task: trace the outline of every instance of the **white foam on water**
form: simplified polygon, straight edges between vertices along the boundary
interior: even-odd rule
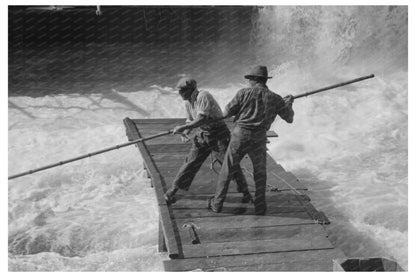
[[[159,270],[161,265],[161,255],[157,253],[158,211],[153,191],[143,169],[143,164],[140,154],[134,146],[124,148],[17,179],[10,182],[9,191],[9,234],[10,270],[107,270],[142,270],[146,271]],[[80,95],[61,95],[37,98],[23,97],[9,97],[15,108],[9,109],[9,169],[10,175],[92,152],[101,149],[126,142],[125,130],[121,120],[128,116],[135,118],[140,117],[134,109],[124,104],[94,95],[87,97]],[[157,92],[147,91],[148,95],[144,96],[142,91],[131,94],[116,93],[122,95],[131,100],[128,105],[144,105],[150,112],[158,96]],[[178,101],[177,110],[182,111],[184,107],[177,96],[173,99],[167,95],[164,105],[155,107],[153,114],[157,117],[169,117],[175,114],[175,107],[168,109],[173,101]],[[133,259],[137,259],[135,263],[128,265]]]
[[[161,261],[166,256],[157,253],[157,225],[158,213],[153,190],[143,171],[141,158],[136,148],[132,146],[17,179],[9,182],[9,270],[73,270],[77,271],[100,270],[161,270]],[[381,254],[392,255],[405,264],[407,256],[404,250],[407,243],[407,193],[406,150],[407,134],[402,122],[405,114],[400,112],[405,104],[398,101],[399,110],[383,94],[382,81],[371,85],[366,84],[356,91],[342,91],[336,95],[326,95],[295,101],[296,121],[291,126],[278,119],[272,127],[281,135],[269,145],[271,155],[287,169],[293,171],[304,181],[311,177],[302,173],[307,172],[324,183],[328,181],[334,184],[329,188],[331,204],[325,210],[336,209],[342,212],[343,218],[333,218],[333,237],[340,236],[345,218],[366,235],[361,238],[373,237],[385,251]],[[127,116],[134,118],[141,117],[118,102],[105,99],[99,100],[99,95],[91,96],[101,108],[89,110],[91,99],[80,95],[61,95],[37,98],[11,97],[8,101],[30,113],[31,117],[17,109],[9,108],[9,174],[16,173],[90,152],[127,141],[121,119]],[[154,117],[184,117],[183,103],[178,95],[161,95],[153,91],[129,93],[120,93],[132,102],[145,105]],[[241,86],[237,85],[225,90],[208,88],[224,107],[232,95],[227,91],[237,91]],[[352,238],[342,236],[334,241],[352,254],[362,255],[359,249],[351,249],[351,238],[357,246],[355,234]],[[397,90],[398,100],[406,89],[399,86]],[[51,109],[60,102],[60,110]],[[392,240],[404,247],[397,248]],[[383,91],[391,91],[391,85]],[[129,263],[136,258],[134,265]]]
[[[275,77],[269,81],[270,88],[283,95],[309,91],[373,73],[375,78],[294,101],[295,122],[289,125],[277,120],[272,127],[280,136],[275,144],[270,145],[271,155],[287,169],[292,171],[313,190],[317,191],[314,195],[324,194],[326,199],[314,203],[325,212],[332,222],[328,229],[333,241],[349,256],[374,256],[379,255],[396,258],[403,267],[407,269],[408,213],[408,171],[408,131],[407,28],[407,8],[381,6],[377,7],[316,7],[280,7],[263,9],[258,24],[257,40],[261,41],[258,60],[271,65],[271,75]],[[341,235],[342,229],[351,231]]]
[[[356,84],[294,101],[295,122],[289,125],[278,119],[272,126],[280,138],[272,139],[268,147],[275,160],[293,173],[311,189],[315,207],[325,212],[332,223],[326,227],[332,242],[349,256],[387,256],[398,260],[401,266],[407,270],[407,244],[408,240],[407,209],[408,194],[407,185],[407,136],[407,69],[402,57],[407,57],[407,47],[402,40],[402,9],[341,7],[337,8],[281,7],[277,9],[264,9],[259,18],[259,38],[265,39],[258,54],[258,62],[268,65],[273,78],[268,83],[270,88],[283,96],[299,93],[372,73],[377,77]],[[9,181],[9,271],[163,271],[162,260],[167,259],[166,255],[157,253],[158,213],[154,192],[144,172],[142,159],[133,145],[125,148],[13,180]],[[59,94],[36,97],[20,96],[9,97],[8,168],[10,175],[126,142],[125,129],[122,123],[123,118],[185,117],[185,112],[182,100],[171,87],[155,84],[148,89],[130,92],[110,88],[95,94]],[[211,91],[223,108],[237,90],[245,85],[241,80],[231,80],[225,88],[202,88]],[[268,30],[267,38],[260,30]],[[379,24],[390,24],[388,29]]]

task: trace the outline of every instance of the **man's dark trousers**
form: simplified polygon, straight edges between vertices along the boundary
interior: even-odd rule
[[[265,199],[267,174],[266,167],[266,150],[266,141],[267,139],[265,130],[255,131],[242,128],[237,126],[233,131],[229,145],[225,155],[220,175],[218,181],[215,197],[213,201],[215,208],[221,208],[225,200],[231,178],[240,167],[240,162],[245,155],[248,154],[253,164],[253,174],[256,187],[255,198],[254,197],[255,212],[260,214],[266,211],[266,203]]]
[[[175,178],[172,185],[179,188],[188,191],[196,174],[209,155],[213,152],[215,158],[222,164],[230,139],[230,132],[225,124],[221,127],[217,128],[213,131],[203,131],[194,137],[191,149],[184,164],[182,165]],[[230,180],[234,179],[237,184],[237,192],[248,192],[247,182],[243,174],[240,166],[238,165],[235,169],[234,173]]]

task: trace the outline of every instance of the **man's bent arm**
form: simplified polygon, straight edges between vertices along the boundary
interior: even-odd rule
[[[184,125],[186,126],[185,130],[188,129],[193,129],[198,127],[204,124],[208,121],[208,119],[205,115],[199,114],[198,114],[195,120],[192,121]]]
[[[283,107],[277,110],[280,117],[288,123],[293,123],[294,117],[294,111],[292,107],[292,106],[294,99],[292,95],[288,95],[281,100],[283,100],[281,104]]]
[[[175,127],[173,131],[175,133],[182,132],[186,130],[190,130],[198,127],[204,124],[208,121],[208,119],[205,115],[199,114],[198,113],[197,118],[192,121],[183,125]]]
[[[289,107],[288,108],[287,113],[285,117],[283,119],[288,123],[293,123],[294,117],[294,111],[291,106]]]

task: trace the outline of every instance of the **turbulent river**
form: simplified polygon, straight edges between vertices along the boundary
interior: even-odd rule
[[[392,257],[406,269],[408,264],[408,120],[407,39],[407,9],[383,7],[350,8],[346,7],[278,7],[261,9],[254,27],[253,42],[262,45],[256,48],[254,62],[268,65],[272,79],[268,82],[269,88],[283,96],[299,93],[372,73],[375,78],[328,92],[294,101],[295,122],[289,125],[277,119],[271,128],[279,134],[268,146],[270,154],[287,170],[291,171],[310,188],[314,205],[325,213],[332,222],[327,228],[331,242],[352,257]],[[158,213],[154,192],[142,169],[142,159],[136,148],[132,146],[9,181],[8,204],[9,271],[161,271],[166,254],[157,253]],[[122,118],[185,117],[184,104],[171,85],[155,82],[151,85],[132,89],[105,82],[96,83],[78,82],[67,92],[54,86],[46,91],[29,84],[24,94],[8,94],[8,169],[9,175],[81,155],[127,141]],[[220,87],[207,82],[201,88],[210,91],[223,108],[238,89],[246,85],[243,79],[224,79]],[[40,68],[46,68],[51,57],[30,57],[27,62],[34,63]],[[170,74],[176,78],[181,74],[193,74],[192,70],[181,72],[173,69]],[[120,55],[117,61],[119,68],[131,58]],[[113,46],[113,53],[121,53],[130,46]],[[163,59],[158,61],[161,68],[173,60]],[[207,68],[216,61],[209,52],[210,61],[205,63]],[[154,59],[143,55],[140,60]],[[80,55],[66,51],[65,55]],[[96,60],[95,64],[109,62]]]

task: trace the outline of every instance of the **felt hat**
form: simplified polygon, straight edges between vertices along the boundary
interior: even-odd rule
[[[269,79],[273,77],[268,77],[268,71],[266,66],[258,65],[260,66],[255,66],[248,74],[244,76],[247,80],[248,79],[251,77],[259,77],[267,79]]]

